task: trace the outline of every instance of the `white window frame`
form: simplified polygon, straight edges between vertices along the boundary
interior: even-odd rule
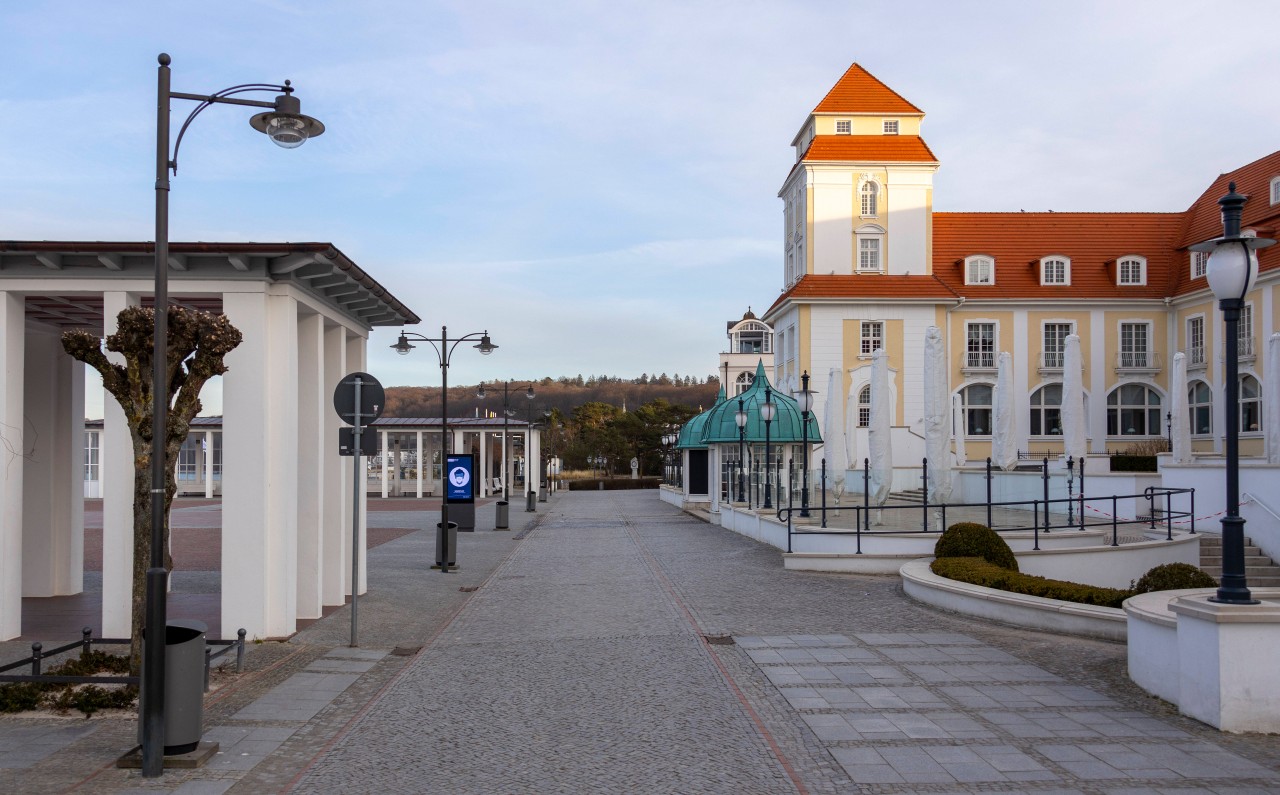
[[[871,358],[875,350],[884,348],[884,335],[885,325],[883,321],[865,321],[860,321],[860,340],[859,359]]]
[[[1154,437],[1161,436],[1164,429],[1161,425],[1166,412],[1167,399],[1154,384],[1143,381],[1124,381],[1114,385],[1105,397],[1107,416],[1107,434],[1108,438],[1133,437]],[[1120,423],[1127,413],[1131,414],[1139,411],[1144,427],[1140,433],[1136,428],[1132,434]],[[1123,402],[1124,389],[1135,386],[1144,388],[1143,394],[1147,401],[1141,404]],[[1154,405],[1149,402],[1149,397],[1153,393],[1160,401]],[[1115,402],[1112,401],[1112,395],[1116,396]],[[1113,425],[1116,432],[1112,433]]]
[[[1213,435],[1213,401],[1214,397],[1212,385],[1205,380],[1197,378],[1187,383],[1188,395],[1188,420],[1190,424],[1190,432],[1192,436],[1209,437]],[[1195,393],[1201,386],[1208,395],[1203,402],[1197,400]],[[1203,429],[1198,428],[1196,421],[1199,417],[1203,417],[1206,421]]]
[[[1040,265],[1041,286],[1069,286],[1071,282],[1071,266],[1069,257],[1057,255],[1041,258]],[[1059,272],[1053,273],[1051,278],[1051,269]]]
[[[1185,321],[1185,332],[1187,367],[1207,367],[1207,360],[1205,341],[1205,335],[1206,327],[1204,314],[1196,314],[1187,317]]]
[[[1253,327],[1254,312],[1252,302],[1245,302],[1241,308],[1237,328],[1237,355],[1239,359],[1253,358],[1255,354]]]
[[[1280,176],[1276,176],[1271,179],[1270,184],[1270,204],[1275,205],[1280,204]]]
[[[860,218],[876,218],[879,214],[879,209],[881,189],[879,184],[874,180],[869,179],[863,181],[859,188],[859,200]]]
[[[1028,400],[1029,405],[1028,426],[1028,434],[1036,438],[1047,437],[1062,437],[1062,382],[1046,382],[1031,391]],[[1045,402],[1046,391],[1056,387],[1058,392],[1058,403]],[[1048,428],[1051,412],[1056,412],[1057,423],[1055,432]],[[1034,432],[1038,424],[1039,433]]]
[[[1241,434],[1259,434],[1263,429],[1263,414],[1261,398],[1261,382],[1255,374],[1250,372],[1239,373],[1239,414],[1238,427]],[[1257,391],[1252,396],[1246,396],[1244,387],[1246,378],[1252,379]],[[1250,428],[1246,415],[1249,411],[1255,416],[1257,428]]]
[[[995,285],[995,258],[985,255],[972,255],[964,259],[964,284],[969,285]],[[981,265],[986,265],[986,279],[974,279],[976,269]]]
[[[1064,368],[1065,352],[1065,338],[1076,332],[1076,326],[1074,321],[1049,319],[1042,322],[1041,327],[1041,346],[1042,368],[1060,369]],[[1050,350],[1048,330],[1050,326],[1058,327],[1067,326],[1067,333],[1059,337],[1055,335],[1052,339],[1055,344],[1061,343],[1061,350]]]
[[[991,320],[977,319],[965,322],[965,330],[964,369],[996,369],[997,342],[999,333],[998,322]],[[982,350],[975,351],[970,349],[970,343],[972,339],[970,329],[977,326],[989,326],[991,333],[990,341],[991,345],[990,351]]]
[[[900,134],[900,120],[896,119],[884,119],[882,125],[882,133],[885,135],[896,135]]]
[[[1118,324],[1118,334],[1119,348],[1118,353],[1120,357],[1119,367],[1126,368],[1146,369],[1152,367],[1154,362],[1152,349],[1153,333],[1153,327],[1151,321],[1139,320],[1121,320]],[[1143,337],[1143,348],[1139,351],[1136,347],[1130,346],[1132,350],[1126,350],[1126,342],[1125,335],[1126,327],[1141,328]]]
[[[835,134],[840,135],[852,135],[852,119],[835,119]],[[843,130],[841,129],[842,125],[845,126]]]
[[[973,437],[990,437],[992,430],[992,424],[994,417],[994,384],[985,381],[965,383],[959,390],[962,403],[962,414],[966,436]],[[984,404],[971,404],[968,399],[970,389],[977,386],[986,386],[991,392],[991,402]],[[986,418],[986,428],[980,433],[974,430],[975,424],[971,415],[972,411],[984,411]]]
[[[870,423],[871,403],[871,389],[869,384],[862,386],[858,393],[857,408],[857,427],[862,428],[868,428]]]
[[[83,477],[84,481],[95,482],[99,480],[100,462],[100,434],[96,431],[84,431],[84,464]]]
[[[1116,273],[1117,285],[1124,286],[1145,286],[1147,282],[1147,259],[1140,255],[1126,255],[1119,258]],[[1126,278],[1126,265],[1136,266],[1137,278]]]
[[[1209,256],[1209,252],[1190,251],[1190,275],[1192,279],[1206,277],[1207,273],[1207,267]]]
[[[856,241],[854,256],[856,257],[855,270],[861,273],[872,273],[883,272],[885,268],[885,232],[883,228],[874,224],[866,224],[855,231]],[[865,241],[875,241],[876,258],[873,267],[865,266],[863,257],[864,245]]]

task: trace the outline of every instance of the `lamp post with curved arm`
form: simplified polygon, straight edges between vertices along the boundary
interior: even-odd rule
[[[744,407],[744,398],[738,397],[738,410],[735,414],[735,422],[738,428],[740,445],[739,450],[738,495],[738,502],[746,502],[744,469],[746,465],[745,452],[745,428],[749,419]]]
[[[503,388],[503,451],[501,461],[501,475],[503,486],[502,499],[507,502],[509,493],[508,484],[509,477],[508,468],[508,458],[507,454],[509,442],[509,418],[515,414],[515,410],[510,407],[510,381],[504,381]],[[483,400],[487,395],[483,382],[477,389],[476,396]],[[531,402],[535,397],[535,393],[531,384],[527,388],[526,396]]]
[[[771,493],[772,477],[771,441],[770,428],[776,413],[776,406],[772,401],[772,390],[769,386],[765,388],[765,401],[760,407],[760,413],[765,425],[766,457],[765,468],[765,486],[763,507],[769,509],[773,507]]]
[[[810,377],[806,369],[802,375],[802,389],[795,394],[798,406],[801,411],[802,421],[803,459],[802,474],[803,484],[800,516],[806,518],[810,516],[809,505],[809,482],[808,457],[809,453],[808,432],[808,425],[810,420],[815,391],[809,389]]]
[[[417,346],[411,345],[410,340],[426,342],[435,350],[441,371],[442,383],[442,457],[441,465],[442,479],[447,479],[448,456],[452,451],[452,440],[449,433],[448,412],[448,393],[447,374],[453,351],[462,342],[475,339],[480,339],[474,346],[483,356],[492,353],[498,346],[492,343],[487,331],[468,334],[453,340],[448,339],[447,326],[442,326],[441,337],[432,338],[416,333],[401,331],[397,342],[391,346],[399,355],[406,355]],[[450,543],[447,484],[442,483],[441,523],[438,532],[442,534],[443,543],[438,546],[442,551],[440,569],[442,573],[448,573],[451,555]]]
[[[201,112],[213,104],[231,104],[265,109],[250,119],[250,125],[284,148],[295,148],[324,132],[324,124],[302,113],[289,80],[282,84],[241,84],[207,95],[171,91],[171,57],[163,52],[158,56],[157,97],[153,375],[153,402],[151,464],[151,530],[149,566],[146,576],[145,626],[152,630],[144,635],[142,695],[140,702],[142,776],[154,778],[163,774],[165,667],[164,627],[167,621],[166,584],[168,571],[164,568],[163,541],[165,479],[169,465],[166,454],[168,399],[168,322],[169,214],[170,170],[176,177],[178,151],[187,128]],[[182,124],[170,155],[170,104],[173,99],[193,100],[199,103]],[[237,95],[256,92],[279,93],[273,102],[245,99]]]

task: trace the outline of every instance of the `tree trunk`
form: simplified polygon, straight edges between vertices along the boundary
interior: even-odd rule
[[[146,573],[150,567],[152,518],[150,497],[151,481],[151,444],[134,431],[132,438],[135,456],[133,518],[132,614],[131,622],[130,669],[132,675],[140,675],[142,656],[142,635],[139,629],[145,627],[146,611]],[[166,470],[162,535],[164,569],[171,574],[173,566],[170,550],[170,526],[169,517],[177,486],[174,468],[181,443],[175,444],[170,438],[165,459],[173,465]]]

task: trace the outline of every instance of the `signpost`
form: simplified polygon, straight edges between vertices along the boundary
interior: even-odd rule
[[[362,479],[361,456],[374,454],[377,449],[376,438],[372,431],[366,431],[367,426],[380,417],[385,404],[385,392],[379,381],[371,375],[363,372],[354,372],[341,379],[334,391],[334,407],[340,419],[353,427],[339,430],[339,454],[353,456],[351,618],[350,647],[356,647],[358,626],[357,609],[359,576],[359,525]]]

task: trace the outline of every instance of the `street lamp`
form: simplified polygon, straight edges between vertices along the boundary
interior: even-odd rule
[[[744,407],[744,399],[739,396],[738,401],[739,406],[734,418],[738,428],[740,441],[738,487],[738,502],[746,502],[745,491],[745,477],[744,472],[745,462],[745,430],[748,420],[748,415]]]
[[[543,410],[544,423],[547,433],[548,450],[546,455],[542,478],[540,501],[545,502],[552,487],[552,462],[553,438],[551,433],[553,411],[548,408]]]
[[[1171,429],[1172,423],[1172,413],[1171,410],[1166,412],[1166,436],[1169,450],[1172,451],[1172,433]]]
[[[171,92],[170,56],[162,52],[158,57],[157,104],[153,374],[153,404],[151,458],[151,530],[149,567],[146,576],[146,632],[143,643],[144,674],[140,704],[142,731],[142,776],[154,778],[163,774],[165,666],[164,628],[167,622],[167,576],[163,556],[164,495],[169,464],[165,448],[169,394],[167,330],[169,249],[169,215],[170,169],[176,177],[178,151],[185,132],[197,115],[212,104],[231,104],[268,109],[250,118],[250,125],[284,148],[294,148],[324,132],[324,124],[302,113],[289,80],[282,84],[241,84],[209,95]],[[182,124],[170,155],[170,102],[174,99],[194,100],[199,103]],[[282,92],[271,102],[238,98],[234,95],[255,92]]]
[[[1241,216],[1246,197],[1237,193],[1235,182],[1230,182],[1228,194],[1219,200],[1223,225],[1223,237],[1190,247],[1195,251],[1210,252],[1206,275],[1209,286],[1219,303],[1225,320],[1226,474],[1226,515],[1222,520],[1223,556],[1221,584],[1211,601],[1227,604],[1259,604],[1252,598],[1246,582],[1243,535],[1244,519],[1239,516],[1239,487],[1238,324],[1245,297],[1256,278],[1258,266],[1256,250],[1274,245],[1275,240],[1241,235]]]
[[[771,485],[772,475],[771,444],[770,427],[776,413],[776,406],[772,401],[772,391],[771,387],[766,387],[765,392],[766,397],[765,401],[760,407],[760,413],[765,425],[766,456],[765,479],[765,495],[763,507],[767,509],[772,508]]]
[[[502,498],[504,502],[508,500],[508,473],[507,458],[509,418],[516,412],[510,408],[509,399],[510,395],[509,388],[511,381],[506,381],[503,385],[503,447],[501,465],[501,473],[503,488]],[[482,382],[476,391],[476,396],[481,399],[486,398],[486,392]],[[534,388],[530,384],[525,395],[530,401],[535,397]]]
[[[809,482],[808,459],[809,450],[807,428],[810,419],[815,391],[809,389],[809,383],[810,377],[806,370],[802,374],[802,389],[794,394],[802,417],[802,458],[803,462],[802,471],[802,495],[800,517],[805,518],[810,517],[809,508]]]
[[[441,552],[440,569],[443,574],[449,571],[450,558],[454,557],[449,545],[449,530],[447,482],[448,474],[448,456],[452,451],[452,440],[449,433],[448,414],[448,395],[447,374],[453,351],[461,342],[473,339],[480,339],[474,347],[483,355],[488,355],[499,346],[493,345],[487,332],[467,334],[451,341],[448,337],[447,326],[442,326],[441,338],[433,338],[401,330],[398,340],[391,346],[399,355],[406,355],[417,346],[410,344],[410,339],[429,343],[437,354],[442,380],[442,482],[441,524],[438,532],[442,534],[442,543],[438,545]]]

